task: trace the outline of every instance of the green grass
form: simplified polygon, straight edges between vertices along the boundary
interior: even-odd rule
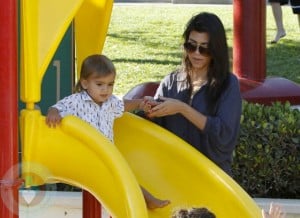
[[[176,68],[181,63],[181,52],[182,34],[186,23],[191,16],[201,11],[206,11],[215,13],[220,17],[225,27],[230,50],[232,50],[233,40],[233,5],[189,5],[165,4],[115,4],[113,8],[111,20],[103,52],[105,54],[112,59],[117,69],[118,75],[114,92],[118,95],[124,95],[132,88],[138,84],[149,81],[159,81],[167,74]],[[289,6],[283,6],[284,24],[287,32],[287,36],[274,45],[269,44],[275,34],[276,29],[270,6],[267,6],[266,33],[266,76],[279,76],[300,83],[300,31],[297,20],[297,16],[293,14]]]

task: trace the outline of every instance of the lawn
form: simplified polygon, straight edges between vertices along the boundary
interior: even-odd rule
[[[143,82],[152,81],[159,81],[167,74],[176,68],[181,63],[181,50],[182,38],[181,36],[187,22],[191,16],[201,11],[206,11],[215,13],[220,17],[225,27],[231,55],[232,51],[233,39],[233,5],[210,5],[200,4],[196,5],[160,4],[114,4],[108,33],[103,52],[114,61],[118,73],[114,93],[121,96],[128,92],[131,88]],[[276,29],[270,6],[267,6],[266,35],[266,55],[266,76],[280,76],[296,82],[300,84],[300,30],[297,20],[297,16],[293,14],[289,6],[283,6],[283,14],[284,24],[288,35],[276,44],[269,44],[275,34]]]

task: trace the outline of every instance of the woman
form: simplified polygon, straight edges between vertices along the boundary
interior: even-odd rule
[[[152,103],[153,107],[147,115],[160,125],[169,130],[186,141],[209,158],[231,176],[231,170],[232,154],[235,147],[239,131],[241,111],[241,98],[238,80],[236,76],[229,72],[229,58],[225,32],[223,24],[217,16],[211,13],[204,12],[192,17],[188,23],[183,34],[184,42],[183,47],[184,47],[182,67],[166,76],[160,84],[154,98],[159,100],[159,103]]]

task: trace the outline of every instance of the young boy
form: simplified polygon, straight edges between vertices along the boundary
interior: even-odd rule
[[[76,93],[66,97],[49,108],[46,119],[47,126],[54,127],[59,124],[62,118],[67,115],[74,115],[84,120],[96,128],[113,142],[113,126],[115,118],[122,116],[123,112],[138,109],[143,109],[147,110],[147,105],[142,99],[130,100],[121,100],[112,94],[116,75],[116,71],[114,66],[110,59],[103,55],[91,55],[84,60],[81,67],[80,78],[76,86]],[[148,209],[152,209],[164,207],[171,202],[168,200],[161,200],[155,197],[142,187],[141,187]]]

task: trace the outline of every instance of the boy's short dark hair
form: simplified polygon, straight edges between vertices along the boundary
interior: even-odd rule
[[[173,213],[172,218],[216,218],[215,214],[210,211],[206,208],[202,207],[203,208],[192,208],[188,210],[186,209],[182,209],[178,210]]]

